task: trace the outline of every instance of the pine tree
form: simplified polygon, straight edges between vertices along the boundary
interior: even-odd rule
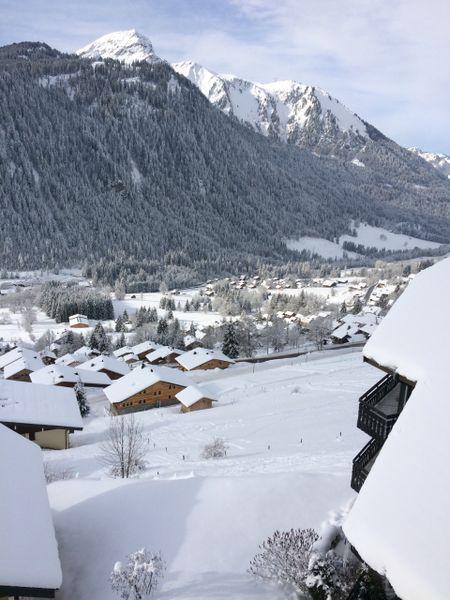
[[[83,383],[79,380],[74,387],[74,390],[79,407],[80,413],[82,417],[87,417],[90,412],[90,408],[87,402],[86,394],[85,389]]]
[[[115,345],[115,349],[117,350],[125,346],[126,344],[124,333],[122,332],[120,337],[117,341]]]
[[[339,316],[340,318],[344,317],[347,313],[347,308],[345,302],[342,302],[339,312]]]
[[[91,349],[95,349],[102,353],[106,354],[110,352],[110,342],[107,336],[101,323],[99,321],[95,327],[89,341],[89,346]]]
[[[167,343],[168,329],[168,324],[166,320],[167,319],[162,318],[158,321],[157,330],[157,337],[158,343],[165,344]]]
[[[119,316],[116,321],[115,326],[115,330],[116,332],[120,332],[124,331],[124,326],[123,319],[119,314]]]
[[[237,336],[235,328],[233,322],[226,323],[225,329],[222,347],[222,352],[228,357],[233,359],[239,357],[239,348]]]
[[[354,302],[352,313],[355,315],[359,314],[363,308],[362,303],[359,297],[358,296]]]

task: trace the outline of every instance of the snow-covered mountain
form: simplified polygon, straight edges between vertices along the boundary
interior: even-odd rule
[[[92,59],[108,58],[118,60],[127,64],[131,64],[135,62],[144,61],[151,62],[160,61],[161,59],[155,55],[151,41],[145,36],[139,33],[134,29],[131,30],[112,32],[101,37],[80,49],[76,52],[80,57]]]
[[[263,134],[303,146],[320,145],[341,139],[342,143],[357,138],[362,142],[369,137],[364,121],[325,91],[317,87],[301,84],[294,81],[277,81],[272,83],[262,84],[241,79],[232,75],[220,75],[192,61],[185,61],[172,64],[173,68],[194,83],[213,104],[229,115],[233,115],[240,120],[250,125]]]
[[[437,153],[427,152],[415,147],[408,148],[413,153],[419,156],[428,162],[434,167],[450,179],[450,156],[443,154]]]

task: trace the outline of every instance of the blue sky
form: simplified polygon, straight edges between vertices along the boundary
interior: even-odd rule
[[[450,153],[450,71],[448,64],[450,53],[450,1],[444,0],[227,0],[0,0],[0,45],[25,40],[44,41],[61,50],[72,51],[111,31],[134,28],[150,38],[158,55],[170,61],[192,59],[212,69],[263,82],[279,79],[292,79],[324,88],[369,122],[403,145],[415,145],[431,151]]]

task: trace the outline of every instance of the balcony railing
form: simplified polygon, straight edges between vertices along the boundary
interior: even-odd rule
[[[398,416],[397,412],[387,416],[383,411],[376,408],[376,405],[392,391],[398,383],[397,378],[391,375],[386,375],[383,379],[378,382],[364,394],[360,396],[357,427],[369,435],[383,441],[387,438]]]
[[[379,451],[382,445],[380,441],[372,438],[353,460],[351,487],[356,491],[359,492],[371,468],[367,468],[369,464]]]

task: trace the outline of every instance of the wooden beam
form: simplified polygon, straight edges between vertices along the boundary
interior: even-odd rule
[[[373,359],[363,356],[363,361],[377,368],[386,373],[396,376],[398,380],[406,384],[411,387],[415,387],[416,382],[413,381],[397,373],[396,371],[389,367],[383,366]]]

